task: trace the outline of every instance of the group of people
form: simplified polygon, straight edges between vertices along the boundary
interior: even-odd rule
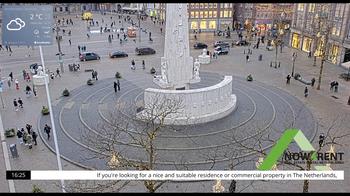
[[[98,78],[98,72],[95,70],[93,70],[92,73],[92,79],[95,79],[97,82]]]
[[[131,70],[136,70],[136,66],[135,68],[136,63],[135,63],[134,59],[132,59],[131,64]],[[145,70],[146,69],[145,65],[145,61],[143,59],[142,62],[142,69]]]
[[[338,88],[339,84],[337,81],[332,81],[330,84],[330,91],[334,92],[338,92]]]
[[[32,125],[28,124],[26,124],[26,129],[27,131],[24,130],[24,128],[18,129],[16,134],[19,142],[21,145],[23,144],[29,148],[30,150],[32,147],[34,141],[34,145],[37,145],[37,137],[38,137],[37,133],[33,130]]]

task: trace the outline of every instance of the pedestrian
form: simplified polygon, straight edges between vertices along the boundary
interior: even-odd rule
[[[114,81],[114,88],[115,94],[117,91],[117,83],[118,82]]]
[[[47,140],[51,139],[50,138],[50,135],[51,127],[46,124],[45,125],[44,130],[47,135]]]
[[[23,108],[23,102],[19,96],[18,101],[18,103],[20,108]]]
[[[19,130],[21,129],[17,129],[17,133],[16,133],[18,140],[20,144],[23,144],[23,133]]]
[[[197,36],[195,35],[194,34],[194,39],[197,40]]]
[[[162,35],[162,28],[160,28],[161,33]]]
[[[29,73],[27,71],[26,76],[26,81],[28,82],[32,81],[31,80]]]
[[[1,44],[0,45],[0,51],[1,49],[4,50]]]
[[[28,134],[31,134],[32,127],[33,126],[27,123],[26,126],[26,127]]]
[[[338,90],[338,85],[339,85],[337,81],[335,81],[334,86],[334,92],[336,92],[337,94]]]
[[[311,81],[311,85],[313,88],[316,80],[315,79],[315,78],[312,78]]]
[[[9,76],[11,79],[12,82],[13,80],[13,74],[14,73],[10,72]]]
[[[95,74],[94,69],[91,74],[92,74],[92,79],[95,79]]]
[[[33,93],[36,98],[37,94],[37,93],[34,87],[34,84],[33,87]]]
[[[144,71],[145,69],[145,62],[146,61],[142,60],[142,67]]]
[[[312,55],[310,54],[312,54],[310,50],[308,53],[308,58],[311,58]]]
[[[290,81],[291,77],[288,73],[287,78],[287,82],[285,83],[290,84]]]
[[[134,70],[135,70],[135,61],[133,59],[131,62],[131,69]]]
[[[26,88],[26,94],[29,95],[30,95],[31,90],[30,86],[27,85]]]
[[[69,44],[71,47],[71,39],[69,39]]]
[[[9,47],[7,46],[9,45],[5,45],[5,47],[8,53],[8,51]]]
[[[98,74],[97,71],[94,71],[95,79],[98,80],[98,76],[97,78]]]
[[[349,95],[348,104],[349,106],[350,104],[350,97]]]
[[[309,93],[308,89],[309,88],[305,87],[304,92],[304,97],[307,97]]]
[[[330,91],[333,91],[334,86],[335,82],[336,81],[332,81],[330,84]]]
[[[57,76],[61,77],[59,68],[57,68],[56,71],[56,78]]]
[[[53,72],[50,73],[50,78],[53,80],[55,76]]]
[[[119,40],[119,36],[120,36],[118,32],[117,37]]]
[[[26,71],[24,70],[22,71],[23,79],[24,80],[26,80]]]
[[[26,146],[28,145],[27,142],[27,137],[28,133],[25,132],[23,127],[22,129],[21,127],[21,131],[23,134],[23,141]]]
[[[15,81],[16,90],[19,90],[19,82],[16,78]]]
[[[249,62],[249,55],[247,53],[246,58],[246,62]]]
[[[114,35],[112,34],[111,33],[112,39],[114,39]]]
[[[36,132],[34,131],[32,131],[32,138],[34,142],[34,145],[37,145],[37,136],[38,136]]]
[[[319,137],[319,147],[320,149],[323,145],[325,138],[324,134],[322,132]]]
[[[78,46],[79,54],[81,50],[80,51],[81,48],[79,44]]]
[[[120,90],[120,83],[118,78],[117,80],[117,88],[119,92]]]

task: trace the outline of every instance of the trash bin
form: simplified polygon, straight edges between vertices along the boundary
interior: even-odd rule
[[[262,61],[262,54],[260,54],[259,57],[259,61]]]
[[[17,149],[16,144],[11,144],[10,147],[11,154],[13,158],[15,158],[19,157]]]

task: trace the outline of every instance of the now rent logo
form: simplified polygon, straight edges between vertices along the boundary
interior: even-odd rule
[[[259,167],[258,170],[270,170],[276,163],[278,159],[282,156],[284,151],[288,148],[289,144],[294,140],[302,151],[311,153],[299,153],[287,154],[284,156],[290,160],[293,159],[298,159],[307,160],[311,155],[311,160],[314,161],[321,159],[326,160],[332,158],[338,159],[334,154],[330,153],[317,153],[316,151],[308,140],[304,135],[301,130],[297,129],[287,129],[283,134],[276,144],[271,150],[271,151]],[[315,170],[333,170],[328,166],[315,166]],[[336,153],[340,155],[341,160],[343,153]]]

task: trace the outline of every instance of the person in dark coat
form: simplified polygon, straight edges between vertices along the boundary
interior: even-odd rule
[[[18,97],[18,103],[21,108],[23,108],[23,102],[20,97],[19,99]]]
[[[311,81],[311,86],[313,87],[315,83],[316,79],[315,81],[315,78],[312,78]]]
[[[13,104],[16,112],[17,110],[18,112],[18,103],[16,99],[14,99]]]
[[[120,90],[120,83],[118,78],[117,80],[117,86],[119,92]]]
[[[36,132],[34,130],[32,133],[32,138],[34,142],[34,145],[37,145],[37,136],[38,136]]]
[[[45,125],[44,130],[47,135],[48,141],[50,139],[50,135],[51,127],[46,124]]]
[[[117,92],[117,83],[118,82],[114,81],[114,91]]]
[[[307,97],[309,93],[308,89],[309,88],[305,87],[304,92],[304,96]]]

